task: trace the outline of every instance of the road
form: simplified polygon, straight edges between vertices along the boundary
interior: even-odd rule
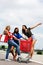
[[[0,52],[0,65],[21,65],[19,64],[24,65],[43,65],[43,64],[38,63],[33,61],[29,61],[28,63],[22,63],[24,62],[20,63],[16,61],[6,61],[5,60],[5,53]],[[10,53],[9,58],[12,60],[12,55]]]

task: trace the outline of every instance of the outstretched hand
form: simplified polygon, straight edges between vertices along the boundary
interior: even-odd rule
[[[38,23],[38,25],[42,25],[42,23]]]
[[[33,29],[37,27],[37,26],[42,25],[42,23],[38,23],[33,26],[29,28]]]

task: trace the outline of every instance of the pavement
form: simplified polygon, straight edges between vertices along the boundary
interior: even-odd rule
[[[0,65],[21,65],[19,64],[24,65],[24,64],[26,65],[30,64],[28,65],[43,65],[43,55],[38,55],[34,54],[31,60],[29,60],[29,63],[22,63],[24,62],[20,63],[16,61],[13,61],[12,58],[13,58],[11,54],[9,54],[9,59],[11,59],[11,61],[5,61],[5,58],[6,52],[1,50],[0,53]],[[26,57],[28,55],[26,54],[21,54],[22,57]]]

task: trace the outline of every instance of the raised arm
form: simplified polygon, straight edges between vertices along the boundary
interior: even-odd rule
[[[33,26],[29,28],[32,29],[33,29],[42,24],[43,23],[38,23]]]

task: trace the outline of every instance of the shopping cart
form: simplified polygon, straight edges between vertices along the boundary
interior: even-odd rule
[[[29,57],[32,45],[32,38],[30,38],[32,37],[28,38],[28,40],[20,40],[20,48],[21,52],[28,54],[27,53],[29,54],[24,58],[21,59],[20,62],[28,62],[30,58],[31,57]]]

